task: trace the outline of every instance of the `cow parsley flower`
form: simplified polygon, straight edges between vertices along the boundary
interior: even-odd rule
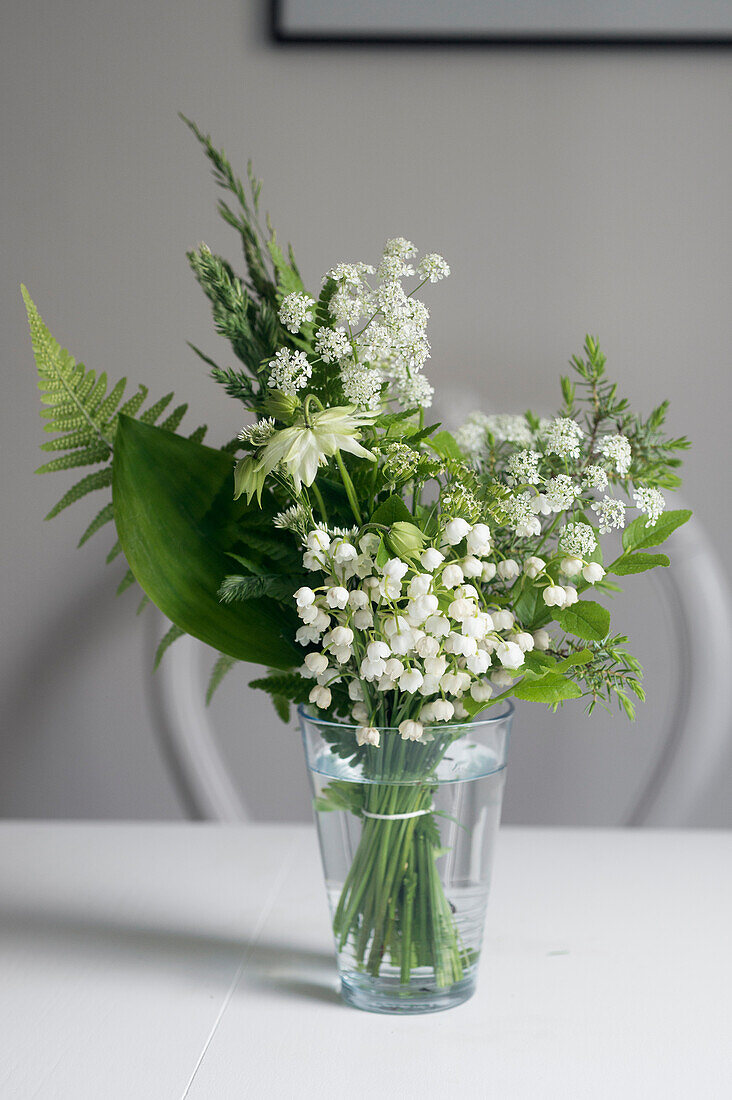
[[[431,254],[426,254],[419,262],[417,269],[419,275],[422,280],[428,279],[432,284],[450,275],[450,268],[441,255],[434,253]]]
[[[330,299],[329,308],[331,315],[337,323],[352,327],[356,325],[367,311],[367,304],[365,299],[360,295],[343,290],[335,293]]]
[[[402,237],[397,237],[386,240],[383,250],[383,256],[395,256],[401,259],[406,259],[416,255],[417,250],[414,244]]]
[[[558,542],[559,548],[565,555],[582,559],[588,558],[597,545],[596,535],[593,528],[588,524],[581,522],[573,522],[567,524],[560,533]]]
[[[595,502],[590,506],[598,516],[600,532],[604,534],[615,528],[623,529],[625,522],[626,505],[619,500],[606,496],[601,501]]]
[[[598,444],[598,451],[609,461],[613,462],[618,475],[625,476],[630,468],[632,457],[630,442],[623,435],[605,435]]]
[[[316,302],[309,295],[297,292],[293,292],[285,296],[280,306],[279,317],[283,325],[292,333],[298,333],[306,321],[310,322],[314,319],[312,310]]]
[[[343,391],[347,400],[357,407],[368,410],[376,409],[379,404],[383,379],[380,371],[362,365],[346,359],[341,365],[340,374]]]
[[[374,268],[370,265],[361,262],[351,263],[341,262],[328,271],[326,277],[332,280],[341,286],[351,288],[357,290],[362,287],[365,275],[374,274]]]
[[[658,519],[665,509],[665,499],[663,495],[659,490],[652,488],[639,487],[634,490],[633,497],[637,508],[649,517],[645,525],[647,528],[655,525]]]
[[[582,480],[583,488],[603,490],[608,487],[608,477],[606,472],[602,466],[596,465],[589,465],[585,468]]]
[[[397,400],[405,407],[421,407],[425,409],[431,407],[434,394],[434,389],[425,376],[419,373],[409,374],[405,371],[400,373],[395,379],[394,387]]]
[[[511,497],[501,502],[502,506],[506,511],[508,524],[515,532],[518,537],[525,538],[540,534],[541,525],[532,508],[530,499],[525,495]]]
[[[559,417],[552,421],[545,434],[545,444],[547,452],[556,454],[562,458],[580,458],[580,444],[585,435],[582,429],[572,418]]]
[[[315,334],[314,346],[317,353],[324,362],[328,363],[345,358],[351,353],[351,345],[345,330],[341,328],[336,329],[323,327],[318,329]]]
[[[545,494],[548,506],[552,511],[557,512],[570,508],[578,493],[578,488],[570,476],[565,474],[561,474],[547,481]]]
[[[312,367],[303,351],[292,352],[285,348],[281,348],[277,351],[275,359],[269,362],[270,373],[267,383],[269,387],[278,389],[287,396],[296,396],[297,391],[305,387],[312,374]]]
[[[520,484],[537,484],[539,480],[538,466],[541,456],[539,452],[527,449],[515,452],[510,457],[507,464],[507,472]]]

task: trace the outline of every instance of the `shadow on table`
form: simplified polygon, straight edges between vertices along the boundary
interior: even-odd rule
[[[125,923],[106,914],[86,915],[64,910],[55,913],[17,907],[0,907],[0,945],[17,948],[25,945],[36,956],[46,952],[56,957],[76,953],[83,958],[129,969],[164,969],[177,971],[189,977],[198,970],[202,979],[210,982],[212,971],[219,970],[231,978],[241,967],[237,988],[252,987],[287,996],[340,1004],[334,958],[331,953],[292,943],[260,940],[248,943],[245,929],[240,939],[219,934],[212,930],[197,930]]]

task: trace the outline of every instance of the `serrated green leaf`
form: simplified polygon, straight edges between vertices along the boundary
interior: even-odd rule
[[[528,701],[539,702],[549,705],[555,705],[563,701],[580,697],[582,692],[578,684],[562,676],[548,675],[539,680],[523,680],[513,688],[513,694],[516,698]]]
[[[670,564],[670,559],[663,554],[629,553],[620,557],[608,567],[608,572],[620,576],[630,575],[646,571],[659,566],[667,568]]]
[[[610,612],[595,601],[580,600],[570,607],[560,610],[556,616],[556,620],[564,631],[586,640],[599,642],[603,640],[608,634],[610,623]]]
[[[451,433],[443,430],[428,440],[429,445],[442,457],[452,459],[456,461],[463,461],[464,457],[463,453]]]
[[[555,667],[555,672],[561,672],[566,670],[571,667],[581,666],[590,662],[593,657],[592,651],[586,648],[569,655],[558,662]]]
[[[692,514],[690,510],[682,509],[663,513],[653,527],[646,527],[647,520],[645,516],[639,516],[628,525],[623,532],[622,543],[624,551],[628,552],[660,545],[679,527],[688,521]]]

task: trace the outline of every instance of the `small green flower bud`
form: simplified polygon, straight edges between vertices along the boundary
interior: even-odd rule
[[[266,476],[265,471],[258,469],[258,460],[252,456],[248,456],[238,461],[234,470],[234,499],[238,499],[242,494],[246,494],[247,504],[251,502],[252,496],[256,494],[258,503],[261,507],[261,495]]]
[[[412,557],[423,549],[425,542],[425,537],[419,528],[413,523],[406,521],[397,521],[392,525],[386,538],[389,547],[396,556],[401,559]]]
[[[273,389],[267,395],[265,402],[266,411],[280,421],[290,422],[301,403],[298,397],[288,395],[279,390]]]

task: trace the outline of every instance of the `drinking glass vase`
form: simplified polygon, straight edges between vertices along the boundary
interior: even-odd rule
[[[404,741],[396,729],[381,728],[378,746],[356,747],[356,726],[321,720],[300,708],[301,729],[314,798],[314,805],[343,997],[347,1004],[370,1011],[389,1013],[425,1013],[452,1007],[468,999],[475,989],[492,868],[494,846],[499,825],[513,707],[508,703],[500,713],[464,724],[438,725],[425,728],[425,741]]]

